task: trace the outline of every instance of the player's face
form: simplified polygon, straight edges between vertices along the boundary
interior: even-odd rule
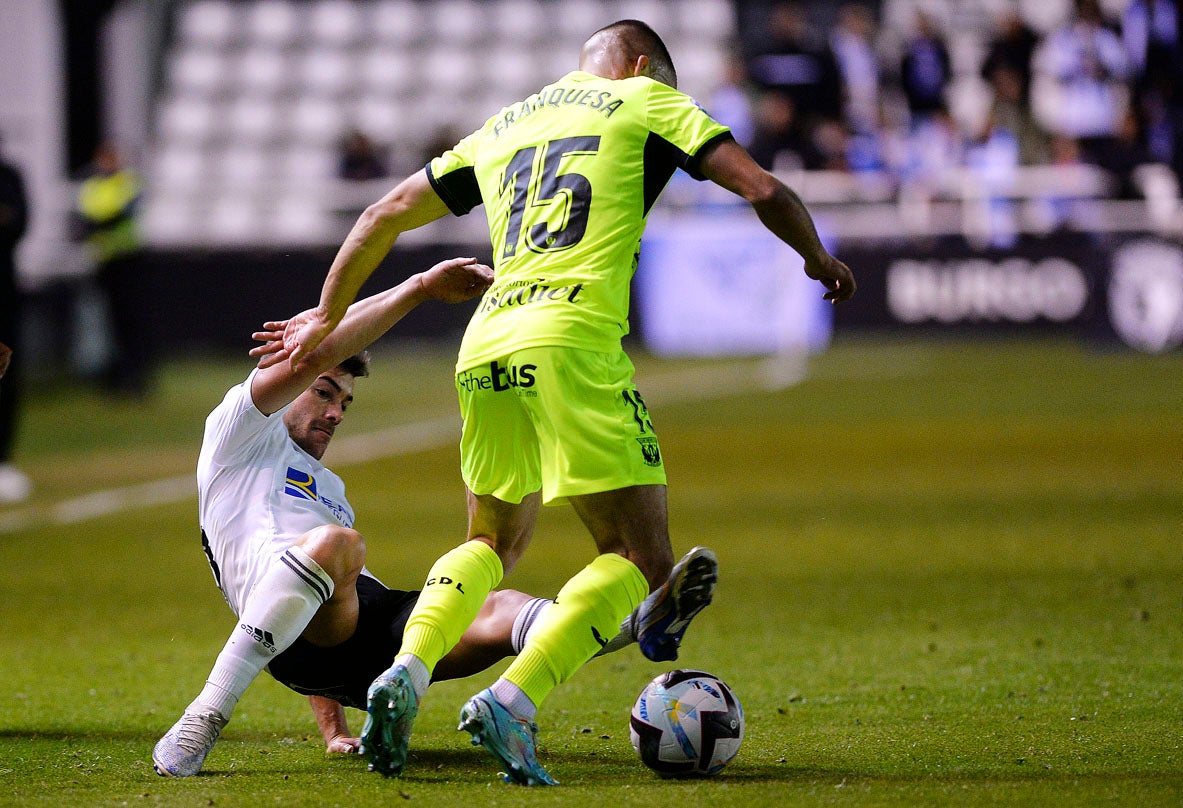
[[[335,368],[322,374],[292,404],[284,415],[284,422],[291,438],[296,444],[314,458],[321,460],[337,427],[343,419],[346,410],[353,399],[354,376]]]

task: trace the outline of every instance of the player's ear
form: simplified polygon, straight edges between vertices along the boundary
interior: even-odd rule
[[[650,76],[650,61],[646,55],[642,54],[637,57],[633,67],[632,75],[635,77],[640,76]]]

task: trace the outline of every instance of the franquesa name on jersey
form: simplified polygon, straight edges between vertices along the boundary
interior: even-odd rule
[[[533,95],[514,107],[506,108],[493,128],[494,138],[499,137],[512,125],[543,109],[579,106],[600,112],[605,118],[609,118],[624,104],[623,100],[616,97],[610,91],[597,89],[571,88],[556,86]]]

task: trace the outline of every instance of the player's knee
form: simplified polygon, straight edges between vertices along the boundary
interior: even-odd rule
[[[477,617],[471,625],[473,641],[494,645],[508,643],[516,617],[523,606],[532,599],[530,595],[513,590],[493,590],[487,597]]]
[[[366,551],[364,539],[358,531],[340,526],[326,525],[309,532],[299,544],[338,584],[342,578],[358,574],[364,564]]]
[[[633,562],[649,583],[651,591],[659,587],[665,582],[673,568],[673,559],[671,551],[660,548],[632,548],[619,554]]]
[[[488,595],[481,611],[483,615],[492,619],[508,619],[511,623],[523,605],[532,599],[530,595],[514,590],[493,590]]]

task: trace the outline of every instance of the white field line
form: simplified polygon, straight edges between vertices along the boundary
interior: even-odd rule
[[[772,357],[761,360],[738,361],[706,368],[656,375],[641,379],[641,387],[646,398],[655,406],[699,401],[762,390],[784,389],[807,377],[806,360],[800,357]],[[68,525],[91,519],[152,506],[184,501],[196,495],[196,483],[192,473],[133,485],[106,489],[67,499],[43,508],[25,507],[0,512],[0,535],[26,530],[41,525]],[[334,441],[329,458],[334,467],[356,464],[428,450],[459,443],[460,422],[457,414],[393,427],[364,435],[344,437]],[[898,375],[913,375],[905,369]]]
[[[69,525],[86,520],[147,507],[184,501],[197,495],[195,475],[187,474],[144,483],[100,490],[59,502],[44,509],[28,507],[0,513],[0,534],[12,533],[42,524]],[[397,426],[365,435],[346,437],[333,443],[333,466],[344,466],[436,448],[459,439],[459,417],[448,417]]]

